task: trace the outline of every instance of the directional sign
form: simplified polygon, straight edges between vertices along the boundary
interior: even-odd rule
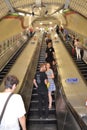
[[[68,83],[78,83],[79,82],[78,78],[67,78],[65,81]]]

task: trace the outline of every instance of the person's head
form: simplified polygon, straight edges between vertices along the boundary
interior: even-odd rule
[[[13,87],[16,88],[16,87],[19,82],[18,78],[16,76],[12,75],[9,75],[5,78],[4,83],[5,89],[13,89]]]
[[[79,39],[77,37],[76,41],[79,42]]]
[[[75,35],[73,33],[72,38],[75,38]]]
[[[46,71],[46,65],[47,64],[43,63],[41,64],[40,65],[40,71],[42,72]]]
[[[50,63],[46,63],[46,68],[49,69],[51,67]]]
[[[48,48],[52,47],[52,42],[50,40],[48,43]]]

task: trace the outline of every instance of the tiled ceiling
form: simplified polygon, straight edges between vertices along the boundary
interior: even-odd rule
[[[38,2],[42,0],[40,0],[0,0],[0,18],[2,18],[9,13],[10,9],[8,2],[10,2],[10,4],[14,11],[23,11],[27,13],[32,13],[33,10],[36,16],[41,15],[42,15],[48,11],[47,14],[50,15],[51,15],[60,9],[63,8],[66,2],[66,1],[70,1],[69,5],[69,9],[70,8],[76,11],[87,18],[87,0],[43,0],[42,1],[41,8],[43,9],[38,8],[40,7],[36,5],[36,1],[38,1]]]

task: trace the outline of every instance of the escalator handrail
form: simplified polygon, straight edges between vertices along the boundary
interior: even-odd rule
[[[60,83],[59,88],[60,86],[61,93],[63,98],[65,102],[67,107],[72,114],[74,118],[78,124],[80,126],[81,130],[87,130],[87,126],[83,120],[81,118],[74,108],[72,106],[68,100],[66,96],[63,88],[62,83]]]

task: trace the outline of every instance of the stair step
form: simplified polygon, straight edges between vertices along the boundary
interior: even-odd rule
[[[3,70],[1,73],[0,71],[0,75],[2,75],[6,74],[5,70],[4,72]]]
[[[3,79],[0,79],[0,81],[1,83]]]
[[[30,124],[28,127],[27,125],[28,129],[26,130],[36,130],[36,128],[39,128],[37,130],[57,130],[57,126],[54,124],[46,124],[44,125],[43,123],[39,123],[35,124],[31,123]]]
[[[83,75],[85,78],[86,79],[87,78],[87,74],[83,74]]]
[[[87,75],[87,70],[81,70],[82,73],[86,73]]]
[[[31,100],[38,100],[38,95],[39,94],[35,93],[35,90],[34,92],[33,90]],[[52,98],[55,99],[55,95],[56,94],[52,93]]]
[[[31,103],[38,104],[39,101],[37,100],[31,100]],[[55,103],[55,100],[53,100],[52,103]]]
[[[33,108],[37,108],[38,110],[38,103],[30,103],[30,107]],[[56,102],[52,103],[52,107],[55,107],[55,103]],[[43,105],[43,107],[44,107],[44,106]]]
[[[76,66],[81,67],[87,67],[87,65],[85,64],[79,64]]]
[[[84,65],[84,63],[80,61],[78,61],[76,60],[75,62],[80,65],[80,64],[83,65]]]
[[[38,107],[37,109],[33,108],[31,108],[28,114],[29,116],[32,115],[37,115],[38,113]],[[56,111],[55,108],[53,108],[49,110],[49,114],[55,114]],[[43,107],[43,114],[45,110]]]
[[[4,73],[3,75],[1,74],[0,73],[0,78],[3,78],[4,77]]]
[[[78,69],[83,70],[87,70],[87,67],[81,67]]]
[[[40,117],[36,115],[37,116],[33,115],[35,116],[31,115],[33,116],[28,116],[30,117],[26,120],[33,123],[39,123],[37,122],[46,124],[50,123],[48,124],[53,124],[57,123],[57,121],[55,117],[55,115],[49,115],[47,119],[43,117],[41,118],[43,119],[38,118]]]

